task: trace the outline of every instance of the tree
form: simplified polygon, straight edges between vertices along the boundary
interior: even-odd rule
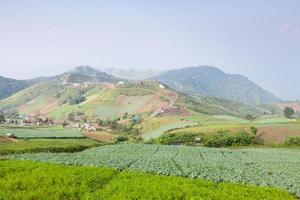
[[[74,121],[75,120],[75,116],[74,113],[69,113],[68,118],[69,121]]]
[[[0,123],[2,123],[6,122],[4,114],[0,114]]]
[[[256,127],[250,127],[250,130],[252,134],[256,137],[258,130]]]
[[[284,109],[284,113],[285,117],[290,118],[295,114],[293,113],[295,113],[293,108],[289,107],[285,107]]]

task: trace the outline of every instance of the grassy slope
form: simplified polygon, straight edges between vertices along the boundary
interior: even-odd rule
[[[134,114],[144,112],[148,113],[158,105],[164,104],[172,97],[163,95],[174,95],[174,92],[166,92],[170,90],[160,90],[157,83],[149,81],[142,84],[128,84],[117,87],[93,85],[86,88],[76,88],[71,85],[62,85],[58,82],[54,82],[36,84],[0,102],[0,109],[4,110],[16,108],[22,114],[29,114],[40,113],[56,119],[65,119],[70,112],[84,112],[90,119],[99,118],[115,118],[125,113]],[[212,115],[217,114],[222,114],[244,117],[246,114],[259,115],[265,111],[259,108],[231,101],[199,96],[189,98],[180,94],[175,104],[186,107],[192,112],[201,113]],[[76,96],[80,90],[84,91],[85,101],[76,105],[70,105],[66,102],[68,98]],[[118,100],[121,95],[122,98]]]
[[[43,152],[72,152],[79,151],[92,147],[98,146],[101,144],[97,142],[89,139],[31,139],[29,140],[19,140],[16,142],[0,142],[0,155],[10,154],[12,153]]]
[[[268,200],[295,199],[294,197],[279,189],[224,183],[216,183],[200,180],[195,180],[183,178],[158,176],[134,172],[119,172],[115,170],[102,168],[82,167],[72,167],[68,166],[16,161],[0,161],[0,183],[1,187],[0,194],[0,199],[5,199],[9,200],[16,199],[22,200],[37,199],[75,199],[162,199],[166,200],[181,199],[223,199],[232,200],[236,199],[245,200],[259,200],[263,199]]]
[[[201,133],[206,134],[210,134],[222,129],[234,131],[245,130],[249,131],[249,127],[253,126],[258,128],[258,136],[264,140],[266,144],[270,145],[271,144],[283,144],[288,137],[296,136],[300,137],[300,127],[299,122],[294,119],[290,119],[279,117],[259,118],[253,121],[250,121],[239,118],[228,116],[218,115],[220,116],[212,116],[211,118],[207,118],[202,120],[195,117],[194,120],[199,122],[200,126],[192,127],[175,130],[168,133],[184,133],[199,134]]]

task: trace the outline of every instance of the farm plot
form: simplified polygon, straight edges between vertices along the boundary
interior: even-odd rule
[[[164,125],[152,131],[144,133],[142,136],[145,141],[150,141],[148,140],[154,139],[159,137],[165,132],[170,130],[179,128],[183,128],[195,125],[197,123],[187,122],[176,122],[178,123],[173,123]]]
[[[78,165],[111,167],[119,169],[136,170],[164,175],[182,176],[194,178],[200,178],[220,182],[229,182],[258,185],[261,186],[270,186],[279,187],[288,191],[300,197],[300,150],[270,149],[244,149],[240,150],[220,149],[215,149],[199,147],[177,146],[151,145],[133,144],[131,145],[115,145],[92,148],[78,153],[61,153],[53,154],[49,153],[27,154],[12,155],[6,158],[11,159],[28,160]]]
[[[9,127],[0,127],[0,135],[5,135],[9,133],[14,135],[19,138],[80,138],[84,137],[80,132],[78,129],[60,128],[57,127],[53,128],[33,128]]]

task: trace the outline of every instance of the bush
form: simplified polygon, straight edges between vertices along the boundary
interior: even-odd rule
[[[291,137],[287,139],[285,143],[287,144],[285,145],[300,145],[300,137]]]
[[[202,141],[197,141],[194,139],[198,138],[202,138],[202,134],[198,134],[184,133],[185,132],[177,134],[179,133],[173,134],[175,133],[170,134],[166,134],[154,141],[154,143],[164,144],[169,145],[175,145],[184,144],[186,145],[193,144],[201,142]]]
[[[128,137],[124,136],[119,136],[115,138],[115,142],[123,142],[128,141]]]
[[[285,107],[284,110],[284,114],[286,118],[292,118],[292,116],[293,116],[295,112],[293,108],[289,107]]]
[[[84,96],[80,94],[81,95],[77,95],[73,97],[71,97],[68,101],[70,106],[71,105],[75,105],[85,101],[86,97],[85,99],[85,96]]]
[[[205,142],[205,146],[210,147],[217,147],[215,148],[232,146],[248,145],[257,143],[257,140],[255,136],[244,131],[239,132],[232,134],[229,131],[225,130],[220,130],[215,134],[211,135]]]

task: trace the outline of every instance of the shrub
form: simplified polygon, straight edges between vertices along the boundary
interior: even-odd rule
[[[217,132],[217,133],[210,136],[208,138],[205,142],[205,146],[210,147],[217,147],[215,148],[223,147],[234,146],[234,145],[238,146],[243,145],[248,145],[257,143],[256,137],[255,136],[244,131],[242,131],[232,134],[229,131],[225,130],[221,130]]]
[[[289,107],[285,107],[284,110],[284,114],[286,118],[291,118],[293,116],[295,112],[293,108]]]
[[[172,133],[170,134],[166,134],[154,141],[154,143],[164,144],[169,145],[175,145],[184,144],[186,145],[193,144],[201,142],[201,141],[196,142],[195,138],[202,138],[202,134],[194,134],[188,133],[182,132],[184,133],[175,133],[177,134]]]
[[[119,136],[115,138],[115,142],[123,142],[128,141],[128,137],[124,136]]]
[[[287,144],[285,145],[300,145],[300,137],[291,137],[287,139],[285,143]]]

